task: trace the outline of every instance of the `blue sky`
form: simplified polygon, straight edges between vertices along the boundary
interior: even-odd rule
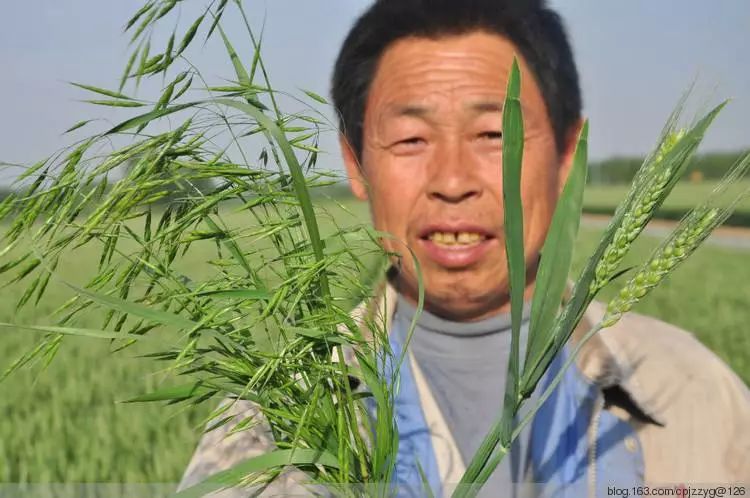
[[[750,46],[750,3],[746,0],[631,0],[624,2],[593,0],[550,0],[566,22],[573,42],[582,81],[585,111],[591,122],[591,157],[643,153],[651,147],[674,104],[693,79],[699,78],[695,94],[699,109],[730,96],[733,100],[708,134],[703,151],[750,148],[750,136],[746,122],[750,114],[750,58],[745,47]],[[0,161],[30,163],[68,144],[72,138],[59,135],[72,123],[94,116],[118,119],[112,112],[77,102],[87,95],[65,84],[68,80],[114,88],[127,56],[127,39],[121,33],[124,22],[143,2],[136,0],[36,0],[5,3],[0,23]],[[258,0],[247,3],[253,22],[259,27],[265,15],[264,55],[274,87],[292,91],[302,86],[327,96],[331,68],[339,46],[355,17],[370,3],[364,0]],[[192,59],[213,81],[233,75],[220,46],[209,43],[203,50],[192,54]],[[321,144],[330,151],[327,164],[335,169],[340,163],[332,135]],[[205,2],[186,0],[183,21],[192,19],[191,9]],[[238,19],[226,19],[228,32],[240,35]]]

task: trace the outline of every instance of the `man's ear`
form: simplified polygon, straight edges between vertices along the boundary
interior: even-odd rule
[[[361,166],[353,150],[348,141],[343,134],[339,134],[339,143],[342,156],[349,180],[350,188],[354,196],[360,200],[364,201],[368,199],[367,189]]]
[[[580,118],[572,125],[571,125],[566,136],[563,150],[560,159],[560,167],[558,177],[558,194],[562,194],[565,184],[572,169],[578,139],[584,122],[584,118]]]

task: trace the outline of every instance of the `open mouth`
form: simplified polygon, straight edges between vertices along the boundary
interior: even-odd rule
[[[433,227],[422,231],[419,241],[425,255],[435,263],[448,269],[459,269],[468,267],[480,262],[492,248],[496,246],[497,240],[492,234],[483,229],[471,227],[463,227],[456,229],[451,228]]]
[[[442,247],[452,247],[461,248],[474,246],[482,243],[488,238],[485,234],[476,232],[468,232],[464,231],[460,232],[448,232],[436,231],[431,233],[425,238],[435,244]]]

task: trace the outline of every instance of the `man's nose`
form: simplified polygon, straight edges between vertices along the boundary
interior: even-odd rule
[[[476,167],[473,163],[471,157],[458,141],[451,141],[440,146],[436,152],[429,167],[428,195],[431,199],[451,203],[459,203],[481,195],[482,190],[477,175]]]

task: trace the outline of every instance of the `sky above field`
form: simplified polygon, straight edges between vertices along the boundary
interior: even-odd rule
[[[573,42],[582,81],[585,111],[592,124],[590,143],[592,158],[645,153],[653,144],[663,124],[680,95],[695,78],[697,110],[730,96],[733,100],[708,134],[703,150],[728,150],[750,147],[747,121],[750,114],[750,61],[746,47],[750,45],[750,3],[746,0],[630,0],[626,2],[603,2],[599,0],[551,0],[564,19]],[[0,18],[0,161],[29,164],[69,144],[74,137],[60,135],[71,124],[94,116],[118,120],[130,116],[78,102],[90,96],[66,84],[67,80],[114,88],[127,58],[127,38],[121,33],[125,20],[144,2],[135,0],[37,0],[5,3]],[[295,93],[301,87],[328,96],[331,70],[338,48],[354,19],[370,2],[365,0],[270,0],[246,2],[255,26],[260,28],[265,16],[264,55],[274,87]],[[219,43],[209,43],[201,49],[199,43],[189,57],[213,83],[233,75]],[[237,18],[227,18],[226,27],[247,62],[250,53]],[[334,169],[341,165],[332,132],[321,143],[329,153],[324,163]],[[195,8],[207,2],[186,1],[181,19],[183,24],[194,19]],[[154,98],[156,86],[145,85],[140,95]],[[165,33],[156,33],[156,38],[166,38]]]

